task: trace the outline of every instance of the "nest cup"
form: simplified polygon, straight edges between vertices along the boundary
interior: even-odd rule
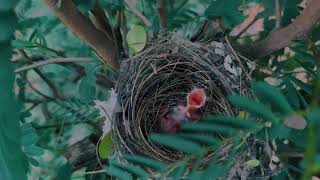
[[[121,154],[126,153],[142,154],[150,156],[165,162],[171,162],[182,158],[184,154],[153,143],[148,140],[148,134],[159,132],[159,125],[160,116],[171,108],[186,103],[186,96],[195,87],[204,89],[206,93],[207,99],[206,104],[201,110],[204,115],[213,114],[223,114],[232,115],[237,111],[231,107],[227,100],[228,95],[236,93],[245,93],[246,89],[243,81],[244,77],[241,72],[244,71],[237,56],[229,45],[221,42],[201,43],[196,43],[185,40],[170,38],[161,38],[157,42],[150,47],[139,54],[122,62],[120,70],[120,77],[117,85],[118,101],[121,107],[121,112],[115,112],[113,118],[113,142],[115,142],[116,152]]]

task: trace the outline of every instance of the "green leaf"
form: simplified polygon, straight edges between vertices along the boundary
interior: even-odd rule
[[[203,150],[201,146],[199,144],[189,140],[183,138],[176,135],[166,134],[153,134],[149,135],[149,138],[154,142],[173,149],[176,150],[187,153],[192,154],[197,156],[201,156],[203,152]]]
[[[312,30],[311,35],[311,39],[315,42],[320,40],[320,25],[317,26],[317,27]]]
[[[306,83],[305,83],[302,81],[292,76],[289,76],[289,78],[293,83],[299,87],[305,92],[310,95],[312,94],[312,86]]]
[[[187,169],[187,162],[185,161],[180,161],[179,160],[178,165],[169,175],[170,178],[175,179],[180,179],[182,178],[184,174]]]
[[[298,5],[303,1],[301,0],[284,0],[284,2],[281,7],[283,7],[283,14],[281,20],[282,18],[281,24],[283,27],[289,25],[292,21],[294,19],[300,14],[298,7]]]
[[[96,88],[92,83],[94,82],[90,81],[90,78],[86,78],[86,77],[82,79],[78,85],[78,90],[81,101],[82,99],[85,102],[91,102],[95,99],[96,95]]]
[[[219,165],[211,163],[206,169],[203,175],[203,179],[219,179],[219,177],[223,177],[222,178],[222,179],[226,179],[228,178],[223,178],[225,175],[226,177],[226,171],[230,170],[227,168],[226,164],[222,165],[218,164]]]
[[[106,167],[105,169],[109,175],[112,175],[110,176],[115,177],[121,180],[131,180],[133,179],[131,175],[127,172],[121,169],[114,166],[108,166],[110,167]]]
[[[190,123],[186,124],[183,126],[183,130],[187,131],[203,133],[220,134],[227,135],[231,135],[236,133],[237,131],[238,130],[232,127],[228,127],[223,125],[218,124],[214,124],[206,122],[198,122],[196,123]]]
[[[280,124],[276,125],[272,125],[272,127],[268,129],[269,138],[272,140],[275,139],[281,139],[286,138],[290,135],[291,129],[285,126],[283,125],[285,124]]]
[[[144,30],[143,26],[137,25],[133,25],[129,31],[127,35],[127,40],[129,47],[133,49],[135,53],[137,53],[141,51],[145,47],[147,39],[147,35],[145,29]]]
[[[299,93],[295,88],[293,84],[289,79],[290,78],[285,77],[284,76],[283,81],[285,85],[284,93],[286,96],[291,105],[296,109],[299,109],[300,107],[300,100],[299,96],[298,92]]]
[[[257,123],[256,122],[249,119],[232,116],[216,115],[214,116],[208,116],[206,119],[206,121],[211,123],[218,124],[230,127],[241,129],[247,129],[251,130],[256,128],[257,127]]]
[[[110,165],[115,166],[118,168],[122,169],[133,174],[139,178],[143,179],[147,179],[149,175],[146,171],[141,168],[141,167],[130,164],[122,164],[114,160],[110,160]]]
[[[240,96],[229,96],[228,98],[231,104],[242,110],[244,110],[248,112],[257,117],[260,117],[266,120],[270,120],[271,121],[275,120],[275,117],[271,111],[264,105],[257,102],[246,97]]]
[[[280,91],[279,89],[264,82],[254,82],[253,84],[252,82],[252,87],[257,97],[262,101],[266,103],[270,103],[271,107],[275,109],[274,110],[284,113],[285,115],[288,114],[292,113],[293,110],[284,96]]]
[[[31,164],[36,167],[40,167],[38,166],[40,165],[38,161],[31,157],[28,158],[28,159]]]
[[[242,1],[234,0],[215,0],[217,1],[213,1],[210,5],[205,11],[205,16],[209,18],[220,17],[222,17],[223,22],[225,26],[225,27],[230,28],[230,29],[236,25],[240,24],[244,19],[244,17],[242,13],[238,10],[239,7],[242,3]]]
[[[1,96],[0,105],[0,179],[7,180],[26,180],[27,176],[28,162],[26,157],[23,153],[21,147],[21,135],[18,103],[17,103],[15,95],[13,90],[15,78],[14,68],[11,60],[12,52],[10,45],[9,39],[12,37],[17,20],[13,12],[14,11],[7,13],[0,13],[0,82],[0,92]],[[13,5],[7,5],[13,2],[1,1],[1,8],[4,9]],[[5,6],[2,6],[4,2]]]
[[[35,130],[30,123],[26,123],[21,126],[22,134],[22,138],[21,142],[22,146],[25,146],[34,145],[39,139],[38,135],[37,135]]]
[[[56,178],[54,179],[61,180],[70,180],[71,178],[72,171],[72,167],[70,163],[66,162],[68,163],[66,163],[59,167],[60,168],[56,171],[57,173]]]
[[[266,17],[276,14],[275,13],[275,1],[271,0],[255,0],[256,2],[260,4],[264,7],[264,11],[258,16],[263,17],[261,16]]]
[[[158,171],[163,171],[166,167],[167,166],[163,163],[157,160],[148,158],[148,157],[140,155],[125,155],[124,158],[130,162],[134,164],[140,164],[141,166],[145,166],[149,167]]]
[[[17,19],[15,15],[12,11],[8,12],[0,12],[0,42],[3,42],[9,40],[10,37],[12,36],[17,25]],[[2,4],[1,5],[2,7]]]
[[[293,47],[290,49],[294,50],[295,54],[295,56],[294,57],[304,62],[308,62],[313,64],[317,61],[315,57],[309,53],[304,50],[298,49]]]
[[[43,155],[44,152],[42,148],[32,145],[31,146],[27,146],[23,148],[23,150],[27,155],[32,156],[39,156]]]
[[[178,135],[185,139],[188,139],[195,142],[204,144],[205,145],[212,147],[216,147],[217,145],[221,143],[219,139],[213,137],[208,135],[199,134],[189,133],[179,133]]]
[[[111,131],[109,131],[101,140],[99,144],[98,145],[98,152],[99,156],[101,159],[105,159],[109,158],[112,154],[114,150],[111,136]]]
[[[202,180],[203,178],[203,171],[192,171],[194,172],[190,172],[192,173],[188,175],[188,179],[197,180]]]
[[[83,13],[85,13],[93,9],[93,8],[95,1],[96,0],[74,0],[74,3],[78,6],[79,10]]]
[[[245,162],[248,166],[249,166],[253,168],[253,167],[257,167],[260,166],[260,161],[256,159],[252,159]]]
[[[0,0],[0,5],[1,3],[0,10],[1,11],[7,11],[13,8],[14,8],[18,1],[19,0]]]
[[[318,126],[320,127],[320,123],[319,119],[320,115],[320,108],[316,108],[318,109],[315,109],[308,114],[307,118],[310,123],[314,123]]]
[[[35,133],[27,133],[29,134],[24,134],[21,141],[23,141],[20,143],[24,146],[27,146],[35,144],[39,139],[38,135]]]

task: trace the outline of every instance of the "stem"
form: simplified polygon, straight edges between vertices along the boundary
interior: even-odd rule
[[[305,172],[303,178],[305,180],[309,180],[312,178],[314,163],[314,159],[316,151],[317,136],[316,131],[316,126],[314,123],[309,125],[308,138],[308,142],[307,144],[305,156],[306,164]]]
[[[161,28],[160,33],[161,31],[165,32],[167,27],[167,19],[166,4],[166,0],[157,0],[157,7],[159,19],[160,27]]]
[[[50,64],[57,63],[61,63],[78,62],[90,62],[94,61],[93,59],[89,58],[53,58],[46,60],[42,61],[26,66],[19,68],[15,70],[15,73],[19,73],[32,69],[45,65]]]
[[[275,29],[277,29],[281,27],[281,9],[280,0],[275,0],[275,10],[276,22]]]

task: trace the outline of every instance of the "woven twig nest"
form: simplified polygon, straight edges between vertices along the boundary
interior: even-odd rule
[[[227,43],[213,42],[209,44],[193,43],[189,41],[171,38],[169,39],[161,38],[159,41],[141,53],[131,58],[124,60],[121,65],[119,82],[117,86],[118,99],[123,111],[114,113],[113,130],[113,136],[117,152],[121,153],[135,153],[148,155],[165,162],[171,162],[177,160],[183,156],[183,153],[170,150],[152,143],[148,139],[148,134],[159,131],[159,117],[166,110],[185,102],[187,93],[196,87],[205,89],[207,97],[207,101],[202,110],[203,115],[212,114],[222,114],[233,115],[236,111],[231,107],[226,98],[228,95],[236,93],[244,93],[246,89],[243,82],[243,78],[241,74],[244,74],[239,59],[231,47]]]

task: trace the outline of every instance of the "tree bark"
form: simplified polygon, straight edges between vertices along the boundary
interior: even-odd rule
[[[283,48],[287,47],[291,44],[296,40],[301,40],[305,39],[310,32],[320,19],[320,0],[310,0],[307,6],[297,18],[289,25],[283,28],[278,29],[270,33],[268,37],[263,40],[259,42],[244,46],[240,46],[238,49],[241,53],[253,59],[265,56]]]
[[[94,27],[94,25],[82,14],[78,10],[74,3],[70,0],[63,0],[60,7],[58,7],[55,0],[43,0],[53,11],[67,27],[71,29],[76,35],[94,49],[104,62],[109,65],[113,68],[118,69],[119,65],[117,61],[116,49],[113,41],[108,38],[104,33]]]
[[[157,0],[157,7],[159,19],[160,26],[161,30],[167,31],[166,30],[167,26],[167,19],[166,4],[166,0]]]

